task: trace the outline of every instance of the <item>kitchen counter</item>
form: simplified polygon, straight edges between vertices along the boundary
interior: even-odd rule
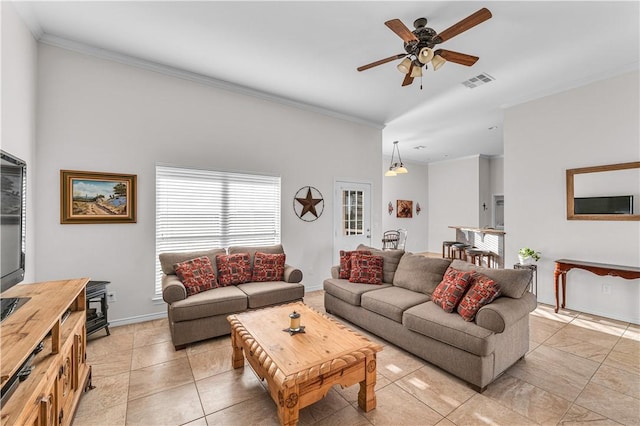
[[[465,231],[469,231],[482,233],[486,233],[498,235],[504,235],[507,233],[503,230],[501,230],[493,228],[481,228],[465,226],[449,226],[449,228]]]
[[[506,233],[502,230],[490,228],[481,228],[469,226],[449,226],[450,229],[455,229],[456,235],[455,240],[459,242],[465,243],[477,248],[491,251],[493,255],[495,267],[500,268],[504,268],[504,237]]]

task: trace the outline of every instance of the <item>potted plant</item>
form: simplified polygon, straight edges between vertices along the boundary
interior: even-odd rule
[[[541,258],[541,253],[534,250],[528,247],[525,247],[520,249],[518,253],[519,259],[520,264],[531,264],[533,259],[537,262]]]

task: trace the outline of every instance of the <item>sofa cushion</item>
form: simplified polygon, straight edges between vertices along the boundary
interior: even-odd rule
[[[429,300],[429,296],[416,292],[397,287],[392,286],[390,287],[365,293],[361,297],[361,306],[366,309],[393,320],[401,324],[403,312],[410,307],[423,303]]]
[[[446,270],[449,266],[451,261],[447,259],[431,258],[416,254],[410,253],[405,253],[400,259],[393,281],[394,286],[431,295],[436,287],[441,281]]]
[[[228,254],[236,254],[249,253],[250,267],[253,268],[255,253],[260,252],[270,254],[277,254],[284,253],[283,247],[280,243],[276,245],[266,246],[230,246],[228,249]]]
[[[297,283],[288,283],[281,281],[274,281],[270,282],[252,282],[238,285],[237,288],[246,294],[248,298],[248,308],[257,308],[292,301],[299,300],[304,297],[304,285]]]
[[[238,254],[222,255],[216,255],[216,262],[218,270],[218,279],[220,286],[235,285],[251,281],[251,273],[249,255],[248,253],[236,253]]]
[[[286,256],[284,253],[272,254],[256,252],[254,258],[254,263],[251,281],[257,282],[274,281],[282,281],[284,277],[284,273]]]
[[[220,315],[225,315],[243,311],[247,309],[247,295],[235,286],[215,288],[172,303],[169,308],[172,312],[172,319],[177,322],[186,321]]]
[[[524,269],[497,269],[480,267],[457,259],[452,262],[451,266],[459,270],[470,271],[474,270],[494,280],[500,287],[502,295],[512,298],[518,298],[522,297],[529,287],[531,276],[531,271]]]
[[[442,281],[436,288],[433,293],[431,298],[432,302],[441,308],[446,312],[450,313],[454,311],[465,293],[469,288],[472,283],[473,274],[470,272],[459,271],[449,266],[445,273]]]
[[[197,258],[178,263],[174,265],[174,269],[178,277],[185,287],[188,297],[213,288],[218,287],[218,285],[210,259],[206,256],[202,256]]]
[[[380,285],[356,283],[352,283],[345,279],[333,278],[324,280],[323,287],[325,292],[353,306],[361,306],[361,296],[365,293],[374,290],[379,290],[383,288],[391,287],[391,284],[383,283]]]
[[[377,256],[356,252],[351,255],[351,273],[348,281],[355,283],[376,284],[382,284],[383,270],[383,260],[381,256]]]
[[[402,322],[404,326],[415,332],[479,356],[487,356],[495,351],[495,336],[493,332],[479,326],[472,322],[467,322],[458,314],[445,312],[430,301],[410,308],[404,312]]]
[[[370,247],[360,244],[357,248],[357,250],[362,251],[362,250],[369,251],[372,255],[383,256],[383,282],[388,283],[393,283],[394,276],[399,262],[404,253],[404,250],[381,250]]]
[[[218,254],[224,254],[226,253],[225,249],[211,249],[211,250],[184,252],[168,252],[159,254],[159,259],[163,273],[167,275],[175,275],[174,265],[188,260],[203,256],[208,256],[217,276],[215,256]]]
[[[355,250],[351,251],[340,250],[339,255],[340,259],[339,270],[339,274],[338,278],[346,279],[350,279],[352,261],[351,260],[351,254],[359,252]],[[369,251],[360,251],[360,253],[371,254]]]
[[[472,321],[480,308],[492,302],[500,293],[500,287],[493,279],[481,274],[475,273],[473,276],[472,284],[469,290],[464,296],[457,307],[457,311],[465,321]]]

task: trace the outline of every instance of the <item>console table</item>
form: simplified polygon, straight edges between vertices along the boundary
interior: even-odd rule
[[[581,269],[586,270],[600,276],[615,276],[627,279],[636,279],[640,278],[640,267],[629,266],[591,262],[585,261],[566,259],[559,259],[555,261],[554,279],[555,301],[555,312],[557,313],[560,307],[565,308],[566,298],[566,275],[569,270],[574,269]],[[560,276],[562,285],[562,302],[560,306],[559,302],[559,280]]]

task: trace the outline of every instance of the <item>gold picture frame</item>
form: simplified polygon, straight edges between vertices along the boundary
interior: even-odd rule
[[[67,170],[60,170],[60,189],[61,199],[60,218],[61,224],[121,223],[136,223],[136,197],[137,175]]]

